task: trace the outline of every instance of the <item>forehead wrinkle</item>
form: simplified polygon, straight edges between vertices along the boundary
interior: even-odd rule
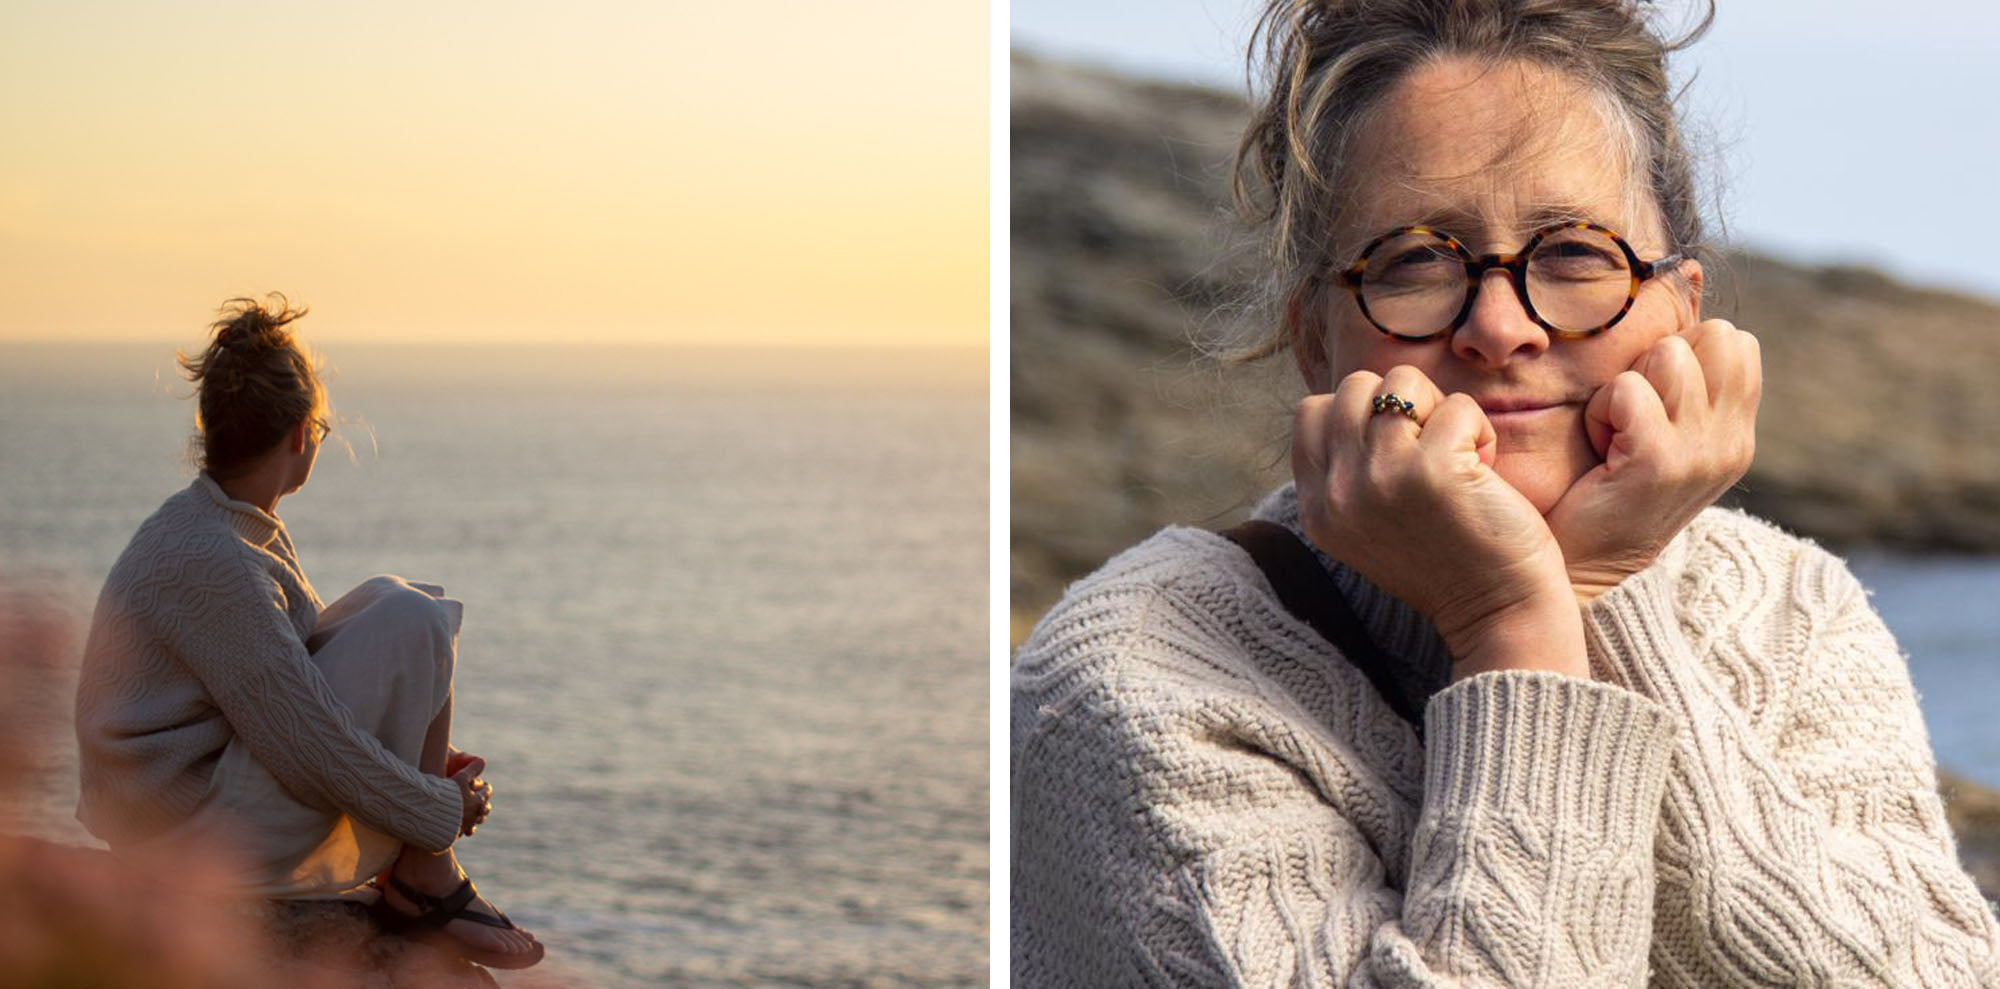
[[[1470,238],[1516,246],[1534,230],[1556,222],[1589,219],[1629,237],[1641,233],[1640,212],[1651,214],[1631,193],[1635,181],[1621,115],[1600,92],[1566,75],[1526,63],[1485,64],[1445,55],[1407,78],[1382,105],[1356,163],[1355,211],[1338,240],[1350,252],[1381,232],[1402,225],[1437,226],[1472,245]]]

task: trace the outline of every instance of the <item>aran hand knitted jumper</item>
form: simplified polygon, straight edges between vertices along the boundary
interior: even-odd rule
[[[359,729],[314,665],[304,644],[316,625],[322,605],[302,573],[290,537],[278,519],[244,502],[232,500],[205,473],[148,517],[112,569],[96,605],[78,689],[76,718],[82,783],[78,819],[113,847],[151,837],[188,818],[204,797],[212,770],[234,737],[291,793],[307,805],[345,812],[369,827],[429,851],[442,851],[456,839],[463,810],[456,783],[422,773]]]
[[[1205,530],[1167,529],[1073,586],[1018,653],[1012,670],[1012,971],[1016,986],[1963,986],[2000,984],[2000,934],[1991,908],[1959,865],[1936,788],[1933,760],[1901,654],[1846,567],[1823,550],[1740,513],[1706,510],[1650,566],[1593,602],[1584,613],[1592,680],[1522,670],[1480,674],[1439,690],[1425,710],[1425,745],[1355,669],[1280,605],[1262,574],[1238,547]],[[1324,560],[1378,644],[1443,681],[1451,662],[1428,622],[1348,569]],[[1256,513],[1298,530],[1296,500],[1286,488]]]

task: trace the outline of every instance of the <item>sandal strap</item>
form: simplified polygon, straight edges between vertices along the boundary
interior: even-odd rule
[[[468,878],[438,902],[438,912],[444,919],[440,924],[459,918],[469,904],[478,896],[471,880]]]
[[[427,912],[438,902],[438,898],[422,892],[389,873],[384,873],[381,878],[403,898],[417,907],[420,913]]]
[[[513,923],[504,913],[495,908],[494,915],[490,916],[486,914],[467,912],[463,913],[451,919],[473,922],[488,926],[506,930],[519,930],[518,926]]]
[[[380,904],[386,910],[377,916],[385,925],[399,932],[414,930],[440,929],[453,920],[465,920],[500,929],[520,929],[502,912],[493,907],[495,916],[478,913],[468,913],[467,909],[479,895],[469,876],[450,892],[440,897],[423,893],[390,874],[387,881],[399,895],[419,908],[417,915],[405,914],[384,902]]]

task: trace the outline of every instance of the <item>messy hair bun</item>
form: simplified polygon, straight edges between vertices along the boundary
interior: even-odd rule
[[[194,358],[178,350],[175,359],[197,389],[196,444],[198,467],[218,480],[227,480],[243,473],[301,423],[325,415],[325,397],[317,366],[286,326],[307,314],[307,307],[292,307],[284,295],[273,292],[262,302],[244,296],[225,301],[211,327],[215,338]]]
[[[1696,41],[1714,18],[1714,0],[1692,0],[1699,17],[1690,29],[1671,39],[1654,27],[1658,6],[1638,0],[1267,0],[1251,45],[1252,67],[1262,79],[1262,89],[1236,157],[1235,186],[1239,208],[1264,235],[1269,300],[1285,315],[1273,333],[1241,354],[1247,360],[1284,350],[1295,332],[1317,332],[1323,286],[1315,276],[1330,260],[1327,234],[1353,202],[1346,178],[1355,139],[1382,98],[1411,70],[1439,57],[1462,56],[1492,61],[1522,60],[1566,73],[1596,92],[1627,149],[1633,186],[1656,205],[1672,252],[1699,257],[1705,249],[1692,160],[1683,140],[1665,56]]]

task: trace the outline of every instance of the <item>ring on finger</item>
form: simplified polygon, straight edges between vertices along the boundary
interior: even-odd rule
[[[1393,413],[1402,415],[1413,421],[1417,421],[1414,403],[1402,398],[1392,391],[1372,397],[1371,403],[1371,414]]]

